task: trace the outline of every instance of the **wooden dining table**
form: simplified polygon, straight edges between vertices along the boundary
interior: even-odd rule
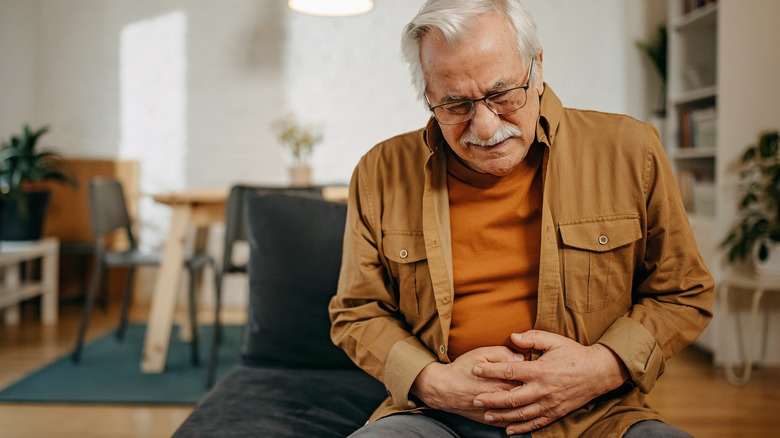
[[[192,226],[196,227],[193,247],[193,251],[206,251],[210,226],[224,221],[229,193],[229,188],[213,188],[211,189],[188,189],[180,191],[153,195],[153,199],[172,208],[171,224],[164,246],[162,258],[152,296],[140,370],[144,373],[162,373],[165,368],[179,292],[180,280],[183,272],[188,229]],[[323,190],[323,197],[328,200],[347,201],[347,186],[325,186]],[[189,339],[192,329],[187,318],[183,318],[180,333],[183,340]]]

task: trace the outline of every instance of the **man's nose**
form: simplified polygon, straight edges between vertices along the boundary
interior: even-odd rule
[[[483,140],[487,140],[493,137],[497,130],[500,124],[500,117],[491,110],[483,100],[475,103],[474,113],[470,122],[469,128],[474,135]]]

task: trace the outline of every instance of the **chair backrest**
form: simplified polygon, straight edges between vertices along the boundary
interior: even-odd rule
[[[131,248],[136,248],[136,242],[132,233],[130,217],[127,208],[123,189],[119,180],[103,178],[94,178],[89,180],[89,198],[91,225],[94,237],[97,241],[102,241],[103,237],[120,229],[126,230]]]
[[[312,196],[322,197],[322,188],[317,186],[296,188],[286,187],[258,186],[238,184],[231,187],[231,189],[226,210],[224,241],[224,248],[222,268],[224,272],[245,272],[245,266],[235,264],[233,260],[233,248],[235,243],[240,241],[248,242],[248,234],[246,229],[245,218],[244,198],[245,194],[249,192],[259,195],[279,193],[290,194],[306,193]]]
[[[329,301],[336,292],[341,263],[342,247],[347,208],[346,204],[308,197],[277,194],[260,196],[248,192],[246,199],[247,222],[250,240],[249,283],[249,310],[242,348],[242,362],[251,365],[275,365],[310,368],[354,368],[355,366],[343,351],[333,344],[330,337]]]

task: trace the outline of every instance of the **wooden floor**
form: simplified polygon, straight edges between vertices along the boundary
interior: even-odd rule
[[[649,403],[664,414],[670,423],[698,437],[780,437],[780,368],[755,369],[752,378],[744,387],[734,387],[726,381],[723,369],[712,367],[708,354],[691,348],[670,360],[664,374],[649,397]],[[192,410],[190,406],[172,407],[7,404],[0,402],[0,438],[37,438],[42,437],[77,438],[105,437],[120,438],[169,437]],[[79,305],[61,306],[59,325],[43,329],[39,324],[35,306],[23,310],[21,326],[16,327],[0,326],[0,388],[12,383],[31,371],[67,353],[72,349],[81,315]],[[113,328],[118,319],[116,309],[110,309],[108,313],[95,312],[89,336],[95,337]],[[132,318],[143,320],[145,312],[135,310]]]

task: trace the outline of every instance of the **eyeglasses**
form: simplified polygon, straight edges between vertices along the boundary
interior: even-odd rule
[[[526,104],[527,100],[527,91],[530,85],[530,80],[533,67],[533,58],[529,68],[527,80],[525,85],[512,88],[498,92],[489,94],[480,99],[469,99],[446,103],[432,107],[426,97],[426,101],[435,118],[440,124],[447,125],[453,125],[465,123],[471,120],[475,111],[475,107],[476,103],[482,101],[494,114],[499,115],[507,114],[518,110]]]

